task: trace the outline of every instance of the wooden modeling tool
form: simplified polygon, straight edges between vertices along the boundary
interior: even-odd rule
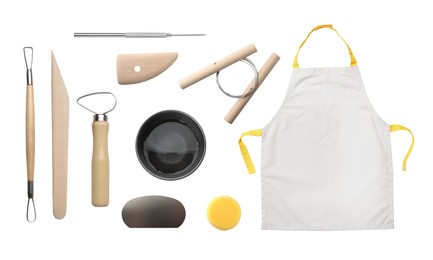
[[[24,55],[27,71],[27,79],[26,102],[26,151],[27,173],[28,200],[27,205],[27,211],[26,215],[27,221],[31,223],[36,220],[36,210],[34,200],[34,186],[35,152],[35,119],[34,102],[33,79],[32,73],[33,53],[33,47],[23,47]],[[30,210],[32,206],[33,210]]]
[[[118,83],[122,85],[129,84],[133,84],[143,82],[151,79],[157,76],[163,72],[167,69],[177,60],[178,54],[176,53],[149,53],[145,54],[121,54],[117,56],[117,77]]]
[[[51,72],[52,110],[52,156],[53,198],[53,214],[56,219],[62,219],[66,216],[67,202],[67,184],[68,162],[68,140],[69,118],[69,97],[61,74],[57,62],[53,53],[51,54]]]

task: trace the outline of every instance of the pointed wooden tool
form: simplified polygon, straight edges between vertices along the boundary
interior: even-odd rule
[[[117,75],[118,83],[123,85],[126,84],[131,84],[143,82],[151,79],[157,76],[163,72],[167,69],[174,63],[178,56],[178,53],[147,53],[145,54],[122,54],[118,55],[117,60]]]
[[[65,217],[67,205],[67,183],[68,161],[68,139],[69,117],[69,99],[67,91],[54,55],[52,52],[52,58],[51,62],[52,68],[52,135],[52,154],[53,198],[53,214],[56,219],[61,219]]]

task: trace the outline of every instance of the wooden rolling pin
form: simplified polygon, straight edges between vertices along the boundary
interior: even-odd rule
[[[237,51],[218,61],[213,63],[210,65],[200,70],[179,81],[180,88],[184,89],[213,74],[223,69],[256,52],[258,52],[254,44],[251,44]]]
[[[234,121],[255,93],[274,67],[278,61],[279,61],[280,57],[274,53],[268,58],[268,59],[264,65],[263,65],[258,74],[258,82],[256,87],[253,92],[249,95],[243,98],[238,99],[231,109],[225,117],[224,119],[230,124],[234,122]],[[255,83],[255,79],[253,79],[245,90],[244,94],[248,92],[251,88],[253,88]]]

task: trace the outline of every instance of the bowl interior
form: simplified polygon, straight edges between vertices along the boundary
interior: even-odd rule
[[[174,180],[183,178],[194,172],[200,165],[204,157],[206,147],[205,136],[199,124],[190,116],[182,112],[173,110],[166,110],[158,113],[152,116],[143,123],[138,133],[136,141],[136,150],[139,161],[148,172],[156,177],[167,180]]]

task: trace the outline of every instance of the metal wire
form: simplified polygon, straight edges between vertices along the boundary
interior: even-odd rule
[[[84,108],[89,111],[95,114],[96,115],[105,115],[110,112],[114,110],[117,104],[117,100],[114,94],[110,92],[96,92],[88,94],[82,96],[77,99],[77,103]],[[108,94],[113,96],[114,100],[114,106],[110,109],[103,113],[99,113],[92,110],[80,103],[80,100],[87,97],[95,95],[99,95],[100,94]]]
[[[27,206],[27,210],[26,217],[28,222],[33,223],[36,219],[36,211],[35,204],[33,198],[28,198]],[[29,211],[30,212],[31,212],[30,210],[30,206],[32,205],[33,211],[33,217],[30,217]],[[32,204],[29,203],[32,202]]]
[[[230,94],[223,89],[219,81],[219,75],[220,71],[219,70],[216,74],[216,82],[220,90],[226,95],[232,98],[244,98],[250,95],[254,92],[258,85],[258,79],[259,77],[258,72],[254,64],[251,60],[247,58],[242,58],[244,59],[239,60],[246,63],[253,69],[255,76],[255,82],[253,86],[249,89],[247,93],[239,95]]]

